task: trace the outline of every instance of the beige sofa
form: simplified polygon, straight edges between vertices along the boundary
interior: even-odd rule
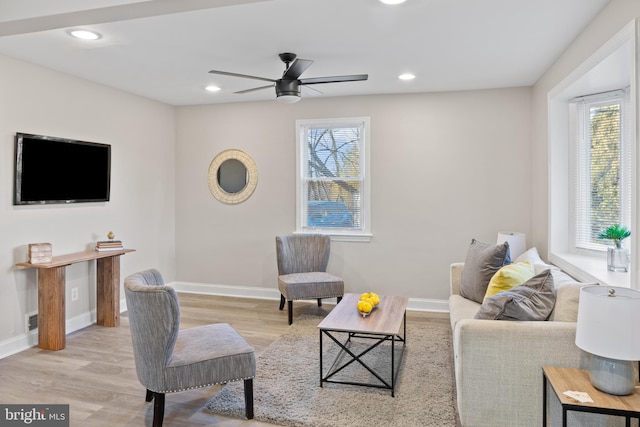
[[[588,366],[588,356],[575,345],[575,335],[579,290],[583,285],[558,269],[552,268],[556,298],[554,309],[547,321],[510,321],[473,319],[481,305],[460,295],[460,286],[464,263],[451,264],[450,279],[451,293],[449,304],[453,341],[457,403],[460,421],[463,427],[491,427],[542,426],[542,365],[582,368]],[[570,425],[618,425],[618,420],[593,414],[578,414],[569,412]],[[559,405],[558,400],[550,398],[553,422],[548,425],[559,425]],[[549,265],[535,265],[538,272]]]

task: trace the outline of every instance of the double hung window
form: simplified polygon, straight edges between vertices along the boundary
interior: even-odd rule
[[[352,238],[368,238],[370,226],[369,183],[368,159],[369,151],[369,118],[348,118],[342,119],[304,120],[297,121],[297,232],[316,232]]]
[[[631,216],[632,158],[632,147],[627,124],[627,100],[628,94],[623,90],[576,98],[570,105],[574,125],[574,141],[571,159],[571,179],[573,188],[572,213],[575,251],[603,250],[612,243],[598,238],[598,234],[609,226],[618,223],[629,227]]]

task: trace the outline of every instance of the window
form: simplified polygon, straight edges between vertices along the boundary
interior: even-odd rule
[[[640,265],[638,230],[640,221],[636,208],[640,176],[636,171],[637,167],[636,153],[638,105],[638,84],[636,60],[637,42],[637,20],[633,19],[547,93],[548,157],[548,261],[560,267],[574,277],[584,282],[595,282],[612,286],[638,287],[637,270],[633,267],[628,275],[607,271],[606,253],[603,249],[612,243],[594,238],[594,233],[602,227],[603,221],[615,221],[631,228],[632,236],[624,242],[630,250],[631,265]],[[608,167],[612,173],[602,174]],[[618,136],[610,139],[607,133]],[[610,142],[614,145],[602,148]]]
[[[618,223],[629,226],[631,217],[631,140],[626,129],[625,91],[615,91],[602,94],[580,97],[573,100],[570,109],[575,129],[574,148],[571,159],[573,195],[573,217],[574,243],[576,250],[603,250],[611,243],[597,238],[600,232],[609,226]]]
[[[369,206],[368,154],[369,150],[369,118],[350,118],[344,119],[304,120],[297,121],[297,232],[316,232],[347,237],[368,239],[370,235]]]

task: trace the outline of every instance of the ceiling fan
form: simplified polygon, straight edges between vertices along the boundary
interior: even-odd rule
[[[209,73],[267,81],[273,83],[268,85],[235,92],[239,94],[251,92],[268,88],[275,87],[276,93],[276,99],[281,102],[290,103],[297,102],[300,98],[301,87],[308,85],[344,82],[368,80],[368,74],[348,75],[300,79],[301,74],[305,71],[312,65],[313,61],[299,58],[293,53],[282,53],[278,55],[285,64],[285,69],[281,79],[273,79],[236,73],[214,70],[209,71]]]

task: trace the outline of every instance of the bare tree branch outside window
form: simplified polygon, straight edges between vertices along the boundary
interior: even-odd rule
[[[362,179],[360,167],[361,157],[361,128],[357,126],[346,126],[342,127],[329,127],[309,128],[307,135],[307,194],[310,225],[318,224],[325,227],[358,228],[361,223],[361,203]]]

